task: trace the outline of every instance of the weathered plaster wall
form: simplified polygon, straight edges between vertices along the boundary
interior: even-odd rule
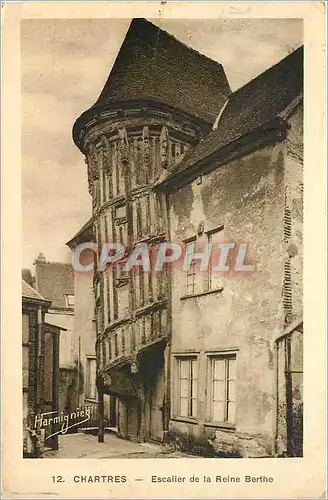
[[[289,118],[290,129],[284,145],[285,167],[285,216],[284,247],[285,269],[283,302],[285,311],[285,320],[287,329],[289,323],[301,322],[303,314],[303,106],[299,104]],[[296,330],[286,338],[278,342],[278,414],[276,451],[279,456],[302,456],[303,452],[303,334]],[[287,412],[289,416],[289,424],[286,420]],[[290,349],[290,355],[286,354]]]
[[[75,303],[75,326],[76,336],[81,338],[82,355],[95,355],[95,348],[96,336],[94,318],[94,303],[92,278],[93,278],[92,272],[82,273],[76,272],[74,277]]]
[[[75,297],[75,324],[74,328],[75,332],[75,337],[76,355],[78,354],[78,350],[80,350],[80,368],[82,369],[83,387],[80,397],[80,404],[84,404],[86,384],[87,356],[96,356],[96,352],[95,348],[96,342],[96,333],[94,315],[93,275],[92,272],[82,273],[76,272],[74,277]]]
[[[275,395],[274,340],[282,330],[284,318],[282,302],[283,266],[284,169],[284,149],[282,145],[268,147],[221,167],[189,185],[170,195],[170,220],[172,241],[181,241],[196,235],[199,223],[205,222],[205,231],[224,225],[224,242],[248,243],[247,263],[255,265],[255,272],[250,275],[232,272],[220,279],[223,291],[181,300],[185,292],[185,276],[179,267],[172,274],[172,353],[194,352],[199,354],[198,407],[198,425],[181,423],[175,419],[171,419],[171,430],[188,432],[194,434],[203,433],[205,424],[206,435],[213,440],[215,449],[229,452],[235,450],[245,456],[264,456],[271,453],[275,418]],[[236,431],[206,425],[206,352],[237,348],[237,396]],[[175,416],[174,361],[173,363],[172,391],[173,395],[172,415]]]

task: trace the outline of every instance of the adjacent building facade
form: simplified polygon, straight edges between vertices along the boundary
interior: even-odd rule
[[[78,344],[74,330],[74,306],[75,302],[74,289],[74,273],[71,264],[59,262],[48,262],[42,253],[41,253],[34,262],[34,273],[35,287],[38,292],[51,301],[51,306],[47,312],[46,317],[46,321],[63,329],[61,334],[60,345],[59,364],[60,371],[59,382],[59,405],[60,409],[68,413],[78,407],[79,395],[82,389],[81,372]]]
[[[79,396],[83,389],[82,371],[81,360],[79,356],[79,348],[74,329],[74,304],[75,300],[74,293],[74,274],[72,265],[65,263],[47,261],[41,252],[34,262],[34,273],[32,274],[30,270],[23,269],[22,274],[23,278],[36,292],[45,298],[49,305],[45,314],[44,322],[57,327],[60,331],[60,341],[58,384],[58,406],[59,410],[69,413],[78,407],[79,403]]]
[[[158,187],[167,193],[172,241],[182,241],[197,252],[207,243],[231,243],[228,261],[229,271],[202,273],[192,268],[187,276],[179,267],[172,274],[172,324],[171,361],[172,379],[171,430],[179,436],[208,437],[216,450],[242,456],[268,456],[276,453],[277,385],[285,370],[284,364],[277,369],[277,340],[292,322],[302,321],[302,199],[303,181],[302,158],[303,131],[302,82],[302,48],[288,57],[231,95],[215,129]],[[255,265],[252,273],[236,272],[234,264],[239,243],[248,243],[245,263]],[[301,335],[297,340],[297,370],[300,371]],[[279,418],[286,416],[286,403],[280,400]],[[298,374],[291,391],[300,392],[300,378]],[[298,454],[300,445],[293,450]]]
[[[75,302],[74,313],[75,319],[74,328],[76,340],[75,344],[78,350],[78,355],[80,362],[82,385],[78,403],[80,407],[88,406],[91,412],[91,417],[87,423],[85,423],[85,428],[90,431],[98,428],[99,417],[98,398],[96,383],[96,324],[93,280],[93,272],[82,272],[74,271],[74,290]],[[104,426],[116,430],[117,420],[117,402],[115,396],[104,395]],[[87,242],[94,241],[93,222],[91,218],[67,244],[73,251],[79,245]],[[92,253],[91,259],[95,258]]]
[[[57,437],[51,435],[54,431],[54,425],[46,429],[42,429],[40,415],[47,412],[58,411],[58,405],[59,393],[58,389],[60,328],[44,321],[51,303],[42,296],[24,280],[22,280],[22,364],[23,374],[23,453],[24,457],[38,457],[41,447],[51,447],[56,450],[58,446]]]
[[[100,416],[99,441],[103,440],[105,394],[117,398],[117,428],[122,437],[139,440],[172,441],[199,454],[249,457],[302,455],[302,179],[303,109],[302,105],[303,49],[299,49],[236,92],[232,94],[222,66],[189,48],[147,21],[136,18],[132,22],[107,82],[96,104],[78,118],[73,129],[74,141],[86,158],[89,185],[93,208],[92,225],[99,256],[103,242],[121,242],[126,252],[118,264],[101,271],[97,261],[93,277],[96,336],[96,366]],[[157,272],[145,272],[139,265],[126,272],[123,265],[137,243],[146,243],[155,254],[161,242],[181,242],[186,254],[194,255],[208,244],[215,246],[230,243],[226,273],[199,272],[197,259],[193,259],[187,272],[178,266]],[[232,264],[242,243],[249,245],[242,262],[255,267],[252,273],[236,271]]]

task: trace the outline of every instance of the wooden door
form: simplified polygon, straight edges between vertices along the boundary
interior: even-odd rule
[[[155,382],[151,392],[150,403],[150,439],[155,441],[162,442],[163,440],[163,412],[164,390],[164,370],[162,369],[156,371],[156,375],[154,378]]]

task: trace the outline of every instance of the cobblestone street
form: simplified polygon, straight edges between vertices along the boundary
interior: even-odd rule
[[[177,451],[173,451],[168,447],[157,444],[149,443],[137,443],[119,438],[113,433],[106,433],[104,443],[98,443],[97,436],[89,435],[81,433],[59,436],[59,451],[44,451],[43,458],[93,458],[97,459],[120,458],[177,458],[186,457],[195,458],[194,456],[183,453]]]

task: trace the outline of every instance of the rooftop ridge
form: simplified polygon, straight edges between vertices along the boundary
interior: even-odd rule
[[[22,287],[22,296],[27,298],[31,298],[44,301],[45,302],[51,302],[51,300],[47,299],[40,294],[37,290],[30,285],[23,279],[22,280],[23,287],[27,288],[27,290],[31,292],[31,295],[27,295],[26,292],[25,294]]]
[[[284,62],[294,56],[299,52],[303,52],[304,50],[304,45],[302,44],[301,46],[296,49],[292,52],[288,54],[283,58],[278,61],[276,63],[260,73],[256,76],[240,87],[231,93],[228,98],[229,99],[239,95],[243,91],[248,88],[258,80],[259,80],[264,77],[264,75],[270,74],[273,71],[278,67],[282,65],[283,63]]]
[[[154,27],[159,29],[161,33],[163,33],[173,40],[175,42],[187,49],[193,52],[202,58],[205,58],[210,62],[223,68],[223,64],[219,62],[214,59],[213,59],[194,48],[188,45],[184,42],[180,40],[175,36],[169,32],[155,24],[147,19],[143,18],[135,18],[131,21],[130,28],[134,21],[142,21],[147,24]]]
[[[302,93],[303,77],[303,55],[304,47],[302,45],[295,50],[248,82],[230,95],[225,104],[218,114],[211,132],[193,148],[188,151],[180,164],[174,169],[168,177],[159,183],[164,185],[170,183],[172,179],[219,151],[242,137],[249,136],[256,130],[258,131],[276,118],[282,117],[283,111],[290,107],[291,103]]]

